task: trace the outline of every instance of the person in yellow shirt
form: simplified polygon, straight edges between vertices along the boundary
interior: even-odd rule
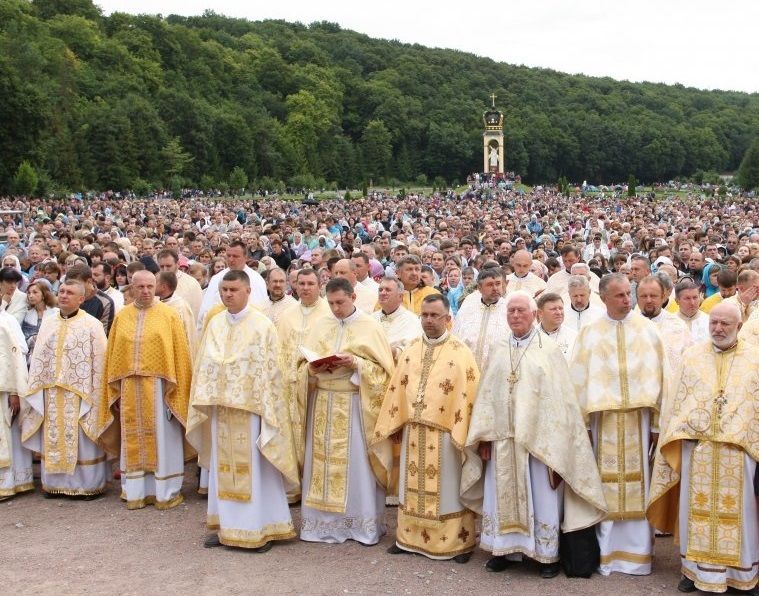
[[[703,301],[700,307],[701,311],[708,314],[714,307],[725,299],[735,295],[736,291],[737,276],[735,272],[725,268],[720,271],[717,277],[719,291]]]

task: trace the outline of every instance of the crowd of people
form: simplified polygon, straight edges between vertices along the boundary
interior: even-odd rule
[[[414,554],[466,563],[477,546],[493,554],[485,568],[498,573],[525,557],[540,563],[540,576],[608,574],[650,574],[655,531],[678,536],[682,558],[681,591],[756,590],[759,579],[759,433],[759,211],[750,197],[568,197],[546,188],[525,193],[494,187],[484,199],[475,180],[465,194],[394,197],[378,193],[361,200],[303,204],[279,200],[125,199],[109,194],[86,199],[2,201],[0,292],[0,500],[35,490],[33,460],[40,458],[39,482],[44,498],[98,499],[115,478],[128,508],[171,508],[181,503],[186,461],[199,462],[198,490],[208,496],[206,547],[225,545],[265,552],[277,540],[377,543],[385,533],[385,507],[397,504],[398,530],[390,555]],[[294,527],[290,505],[300,501],[301,527]]]

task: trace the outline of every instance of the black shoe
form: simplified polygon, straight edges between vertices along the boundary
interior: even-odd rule
[[[485,565],[486,570],[492,572],[501,572],[511,565],[511,561],[510,561],[504,556],[494,556],[487,561]]]
[[[394,543],[394,544],[387,548],[386,552],[389,554],[393,555],[406,554],[412,554],[410,552],[400,548],[397,544]]]
[[[546,579],[550,579],[556,577],[559,573],[560,569],[560,565],[557,561],[556,563],[542,564],[540,571],[540,577]]]
[[[454,561],[459,564],[463,564],[467,563],[470,559],[472,555],[472,552],[466,552],[468,553],[463,553],[458,555],[454,557]]]
[[[86,495],[81,495],[78,500],[85,501],[92,501],[96,500],[100,498],[105,494],[103,493],[98,493],[94,494]]]
[[[252,548],[253,552],[259,553],[263,553],[267,552],[272,549],[273,543],[271,540],[260,547],[253,549]]]
[[[219,539],[218,534],[213,534],[206,538],[203,544],[204,548],[213,548],[223,546]]]
[[[42,491],[42,494],[45,499],[56,499],[61,498],[64,496],[63,495],[56,493],[51,493],[46,491]]]
[[[678,584],[677,588],[679,592],[688,593],[695,592],[697,588],[696,587],[694,581],[690,579],[685,576],[684,575]]]

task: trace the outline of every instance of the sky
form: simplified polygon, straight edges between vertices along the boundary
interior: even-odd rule
[[[678,83],[699,88],[759,92],[759,52],[755,47],[756,25],[759,21],[759,0],[486,0],[481,2],[440,0],[383,0],[372,2],[331,0],[93,0],[108,14],[115,11],[132,13],[198,15],[208,8],[220,14],[253,20],[280,19],[307,24],[317,21],[336,22],[342,27],[375,37],[434,47],[452,48],[512,64],[550,68],[562,72],[611,77],[620,80]]]

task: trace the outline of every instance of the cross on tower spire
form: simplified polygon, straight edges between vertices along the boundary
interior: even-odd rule
[[[497,96],[493,93],[492,92],[490,96],[492,103],[492,107],[495,108],[495,100]]]

